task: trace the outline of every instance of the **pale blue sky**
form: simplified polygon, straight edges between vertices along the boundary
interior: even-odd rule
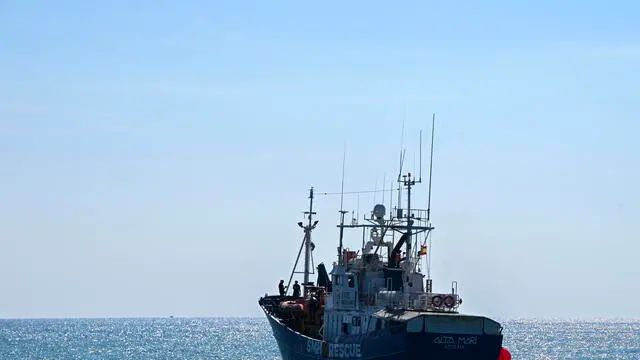
[[[500,317],[640,317],[640,233],[636,220],[640,215],[640,167],[639,120],[640,6],[633,1],[529,1],[321,2],[311,5],[298,2],[124,1],[57,1],[0,1],[0,166],[0,317],[133,316],[259,316],[258,296],[275,291],[278,279],[288,277],[302,234],[297,226],[311,184],[321,191],[339,191],[343,143],[347,144],[346,190],[367,190],[396,174],[402,119],[406,108],[407,167],[413,167],[419,128],[428,130],[431,112],[438,113],[433,201],[435,287],[446,291],[451,280],[458,280],[465,311]],[[338,196],[317,198],[320,225],[315,235],[317,261],[333,262],[337,242]],[[361,213],[373,206],[373,195],[360,196]],[[424,207],[426,190],[423,186],[416,195],[417,204]],[[355,210],[358,198],[347,197],[347,207]],[[348,243],[358,245],[361,235],[355,232]]]

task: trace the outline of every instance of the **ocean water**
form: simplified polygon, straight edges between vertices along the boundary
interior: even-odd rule
[[[269,360],[280,359],[279,353],[268,324],[263,318],[157,318],[153,319],[58,319],[0,320],[0,360],[55,359],[143,359],[244,360],[252,359]],[[640,360],[640,320],[562,321],[521,320],[504,322],[505,346],[509,348],[514,359],[544,360],[549,359],[609,359]]]

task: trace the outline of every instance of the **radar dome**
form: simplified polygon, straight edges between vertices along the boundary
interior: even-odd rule
[[[374,205],[373,214],[375,218],[380,219],[384,217],[386,213],[386,209],[384,205],[380,204]]]

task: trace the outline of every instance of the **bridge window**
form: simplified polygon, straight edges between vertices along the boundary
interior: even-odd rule
[[[412,319],[407,322],[407,332],[422,332],[423,330],[423,318],[421,317],[417,317]]]
[[[426,318],[425,325],[426,331],[430,332],[448,334],[457,334],[480,335],[483,333],[483,324],[484,326],[483,318],[471,316],[465,316],[455,315],[453,316],[430,316]]]
[[[485,334],[494,335],[500,334],[502,329],[501,328],[500,324],[490,319],[486,318],[484,320],[484,332]]]
[[[388,324],[389,329],[391,333],[391,334],[402,333],[406,332],[406,323],[397,321],[389,321]]]

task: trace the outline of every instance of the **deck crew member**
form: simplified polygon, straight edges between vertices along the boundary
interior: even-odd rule
[[[394,252],[393,255],[394,265],[395,267],[399,267],[400,261],[401,261],[401,257],[400,252]]]
[[[300,285],[299,285],[297,280],[296,280],[293,286],[293,296],[296,297],[300,297]]]
[[[284,280],[280,280],[280,282],[278,286],[279,290],[279,292],[280,296],[285,296],[286,292],[285,291]]]

